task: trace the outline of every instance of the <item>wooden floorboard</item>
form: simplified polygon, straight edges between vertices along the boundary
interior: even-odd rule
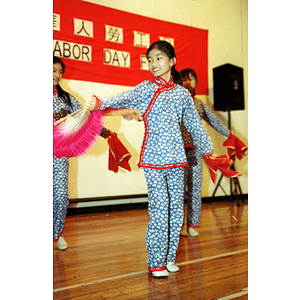
[[[239,207],[234,203],[226,202],[207,204],[203,204],[198,237],[181,237],[177,253],[176,263],[180,268],[179,272],[170,274],[168,278],[154,278],[147,272],[147,255],[145,245],[145,234],[149,217],[146,209],[90,214],[67,217],[64,236],[69,246],[67,250],[59,251],[53,242],[53,299],[60,299],[185,299],[203,300],[216,299],[248,299],[248,207],[247,202]]]

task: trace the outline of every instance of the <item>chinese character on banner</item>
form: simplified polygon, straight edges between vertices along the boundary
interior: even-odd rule
[[[179,71],[185,68],[193,68],[197,75],[198,83],[195,90],[197,94],[208,94],[208,30],[201,29],[155,19],[114,9],[85,1],[75,0],[53,0],[53,55],[63,57],[67,67],[63,78],[77,80],[129,86],[134,86],[145,80],[153,80],[153,75],[149,72],[146,54],[147,49],[154,41],[165,40],[174,45],[177,58],[176,69]]]
[[[60,15],[58,14],[53,14],[53,30],[60,31]]]
[[[134,46],[138,47],[149,48],[150,44],[150,36],[149,34],[140,32],[134,31]]]
[[[108,41],[109,41],[122,44],[123,42],[123,28],[114,27],[109,25],[105,25],[106,33],[105,40]]]
[[[74,35],[86,36],[87,37],[93,38],[93,22],[88,21],[75,18],[74,19]]]

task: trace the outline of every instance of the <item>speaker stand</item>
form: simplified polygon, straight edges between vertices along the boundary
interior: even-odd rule
[[[230,202],[233,202],[233,195],[235,195],[237,201],[237,205],[239,208],[240,204],[240,200],[239,196],[240,196],[243,203],[244,203],[244,199],[240,185],[239,180],[236,176],[235,178],[230,178]],[[226,196],[228,196],[225,191],[221,185],[221,182],[224,175],[222,174],[213,193],[212,198],[214,197],[217,190],[220,187]],[[228,110],[228,129],[231,130],[231,119],[230,110]],[[235,171],[234,163],[233,163],[230,168],[230,169]],[[233,187],[234,185],[234,189],[233,191]]]

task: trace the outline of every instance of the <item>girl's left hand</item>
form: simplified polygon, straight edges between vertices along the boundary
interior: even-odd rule
[[[95,110],[97,106],[97,98],[94,96],[90,96],[92,97],[87,98],[84,106],[88,109],[91,110]]]

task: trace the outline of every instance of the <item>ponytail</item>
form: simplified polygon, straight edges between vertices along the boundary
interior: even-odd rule
[[[182,85],[182,79],[179,72],[176,70],[175,65],[174,65],[171,70],[171,74],[173,78],[173,80],[176,84],[181,85]]]
[[[69,94],[65,91],[63,90],[59,84],[56,85],[57,89],[59,98],[65,103],[72,108],[72,102],[71,102]]]

